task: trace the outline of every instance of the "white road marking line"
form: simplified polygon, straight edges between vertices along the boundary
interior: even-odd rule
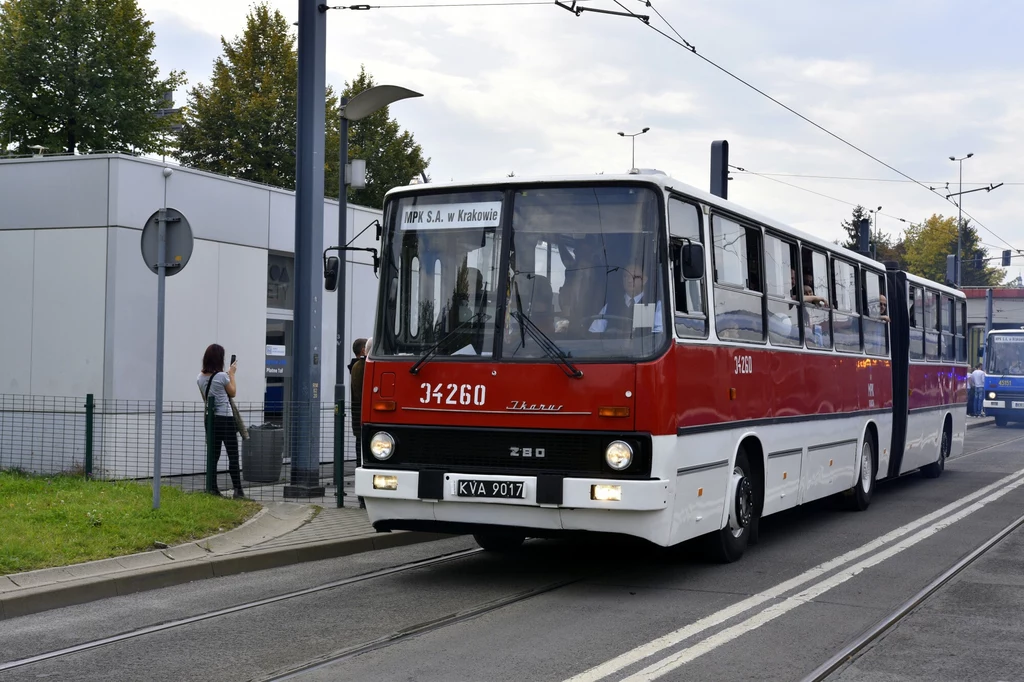
[[[570,678],[564,682],[597,682],[627,667],[656,654],[702,632],[725,622],[768,601],[775,599],[817,578],[830,571],[840,567],[954,511],[958,508],[1024,476],[1024,468],[949,504],[940,509],[896,529],[851,551],[822,563],[790,579],[677,630],[655,639]]]
[[[877,565],[945,529],[1024,484],[1024,480],[1018,480],[1008,486],[882,551],[867,558],[843,570],[799,593],[770,606],[747,620],[723,630],[708,638],[661,660],[626,678],[621,682],[650,682],[715,649],[776,619],[803,604],[810,602],[828,591],[849,580],[870,567]]]

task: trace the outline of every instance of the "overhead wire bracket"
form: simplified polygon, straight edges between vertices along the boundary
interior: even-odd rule
[[[641,15],[630,12],[624,12],[587,7],[582,6],[578,6],[578,0],[572,0],[571,5],[566,4],[559,0],[555,0],[556,5],[579,16],[584,12],[591,12],[616,16],[636,18],[646,24],[650,23],[650,15]]]

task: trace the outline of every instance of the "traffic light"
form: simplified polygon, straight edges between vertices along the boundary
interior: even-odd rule
[[[1002,250],[1002,258],[1001,265],[1004,267],[1010,266],[1011,252],[1010,250]]]
[[[981,252],[976,252],[974,256],[974,265],[975,269],[980,270],[984,269],[984,260]]]

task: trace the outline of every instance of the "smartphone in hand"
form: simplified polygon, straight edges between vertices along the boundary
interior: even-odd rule
[[[233,365],[236,363],[236,355],[234,354],[231,355],[230,364]]]

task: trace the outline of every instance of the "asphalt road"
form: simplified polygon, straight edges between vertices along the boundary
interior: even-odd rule
[[[866,513],[847,512],[827,500],[763,520],[761,540],[737,563],[724,566],[705,563],[686,548],[670,552],[627,541],[530,541],[517,556],[501,557],[482,553],[262,606],[0,673],[0,681],[49,679],[102,680],[257,680],[377,639],[378,647],[296,675],[299,680],[412,680],[423,681],[530,680],[590,682],[601,680],[798,680],[1024,511],[1024,430],[983,427],[969,431],[966,456],[952,460],[941,478],[932,481],[915,475],[881,485]],[[0,622],[0,662],[19,659],[136,629],[475,546],[470,539],[455,539],[183,585]],[[500,599],[548,590],[470,618],[445,620]],[[885,679],[886,660],[897,653],[872,662],[871,677],[856,676],[853,668],[842,679]],[[1017,670],[1024,669],[1024,649],[1018,648]],[[412,637],[400,634],[417,627],[426,630]],[[970,645],[969,627],[957,639]]]

